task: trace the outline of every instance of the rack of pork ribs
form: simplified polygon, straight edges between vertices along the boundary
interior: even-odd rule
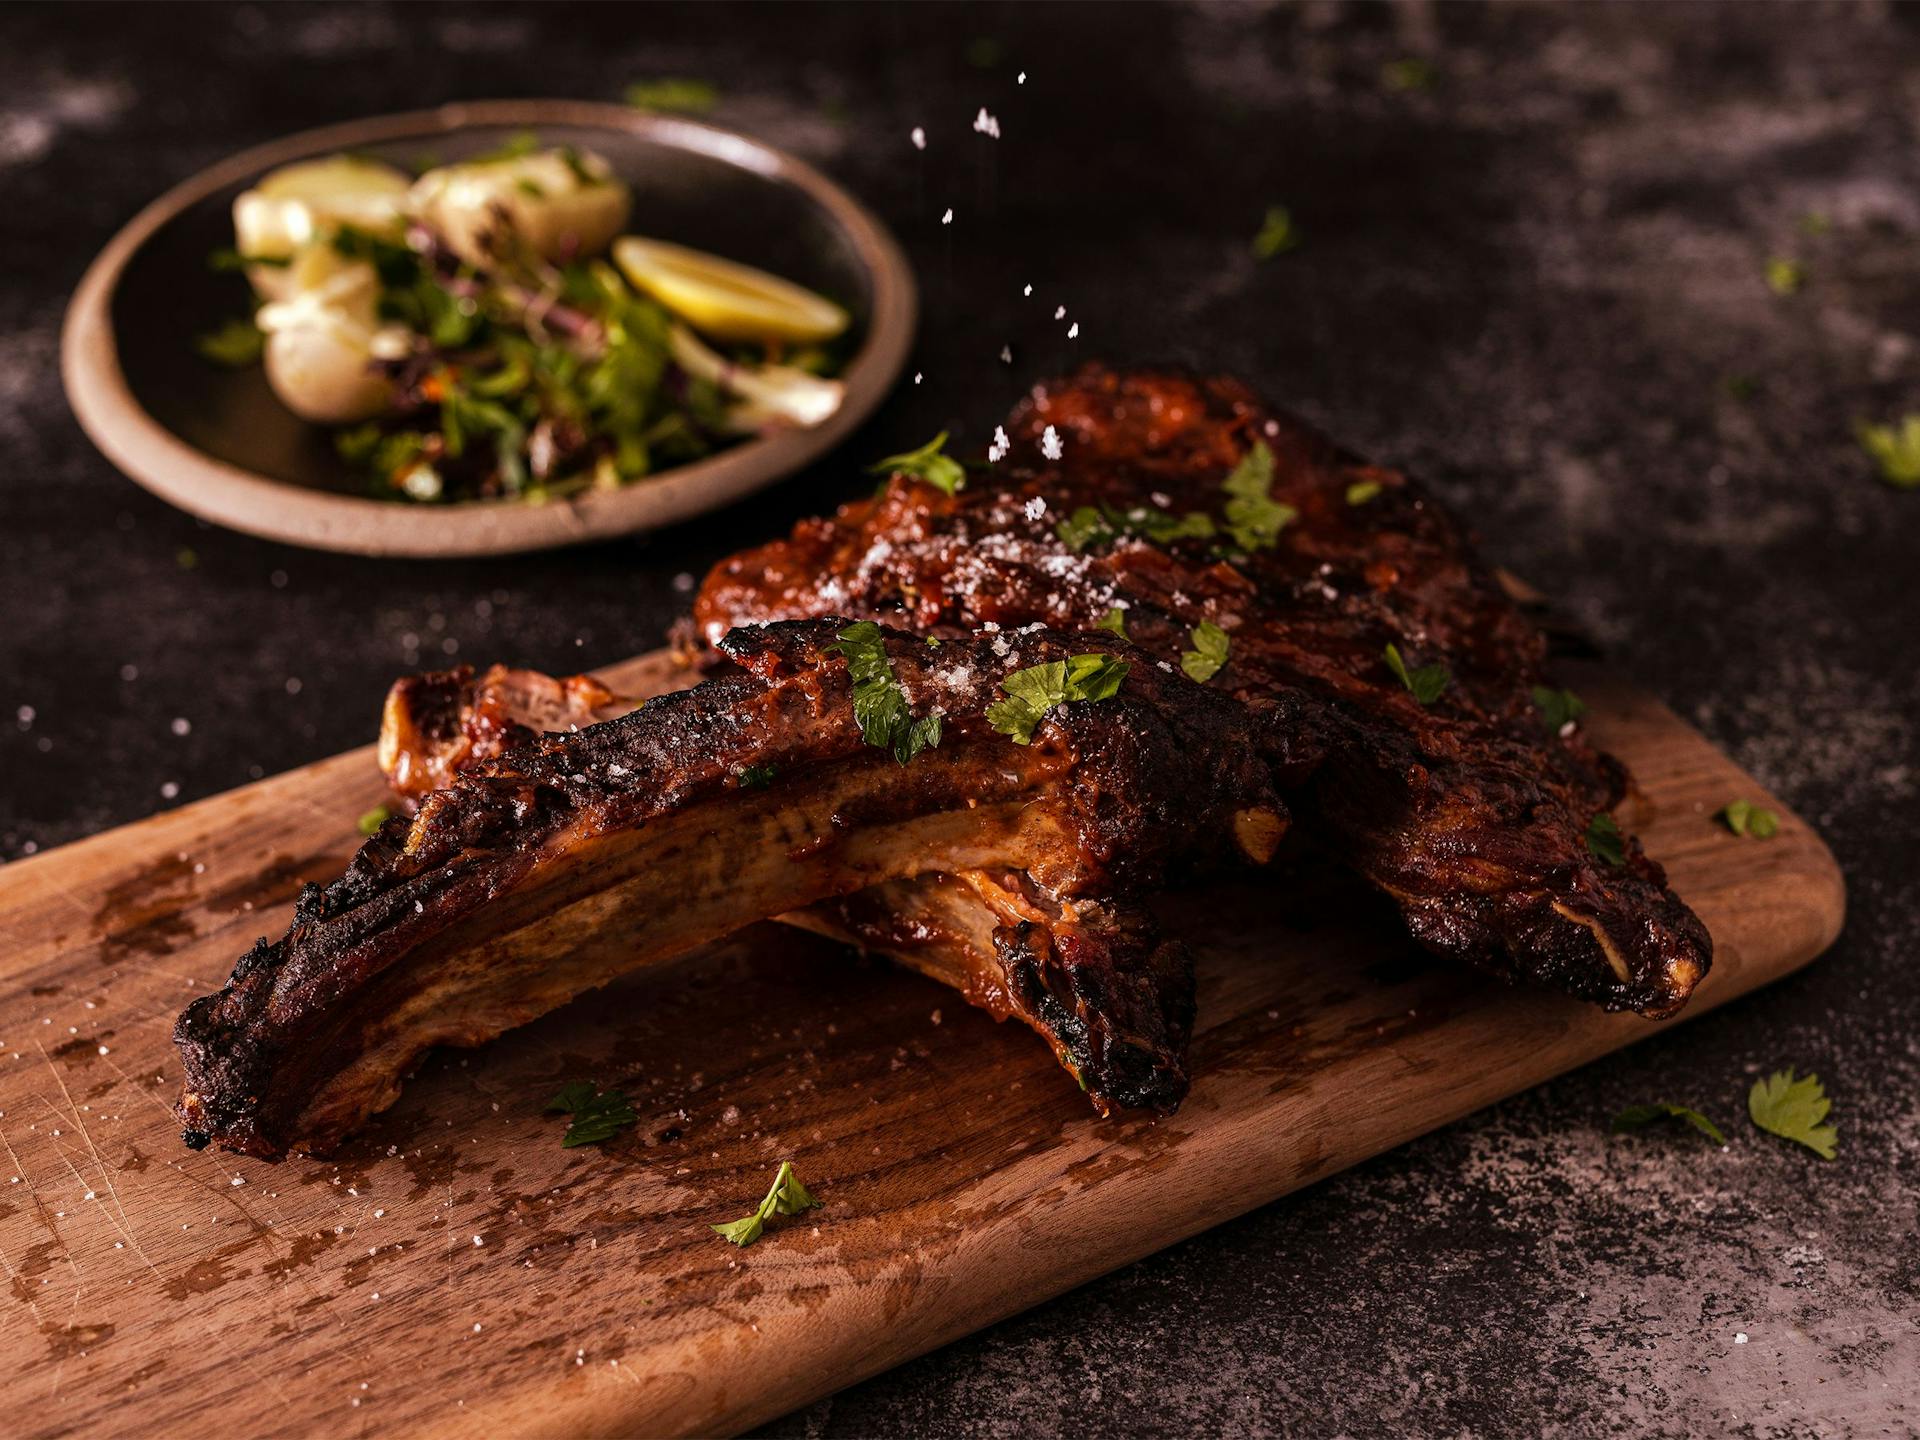
[[[1546,646],[1435,499],[1400,472],[1364,464],[1230,380],[1093,368],[1033,391],[1005,423],[1007,447],[954,494],[913,475],[715,568],[693,611],[710,679],[638,707],[587,678],[463,670],[403,679],[386,704],[380,759],[410,815],[388,819],[332,885],[305,887],[285,935],[255,944],[222,987],[180,1016],[185,1140],[263,1156],[326,1149],[387,1105],[430,1046],[480,1044],[634,968],[661,962],[770,916],[897,958],[1040,1033],[1103,1114],[1118,1106],[1171,1112],[1186,1094],[1195,976],[1188,946],[1155,922],[1153,895],[1268,863],[1286,831],[1386,892],[1419,945],[1489,971],[1658,1018],[1679,1008],[1710,964],[1710,938],[1630,835],[1590,848],[1591,827],[1624,795],[1626,772],[1567,724],[1554,731],[1536,703]],[[841,631],[873,620],[910,717],[940,717],[937,742],[904,762],[862,733]],[[1009,673],[1086,654],[1125,663],[1116,695],[1050,709],[1023,745],[988,719]],[[1202,683],[1180,663],[1202,621],[1228,637],[1226,664]]]

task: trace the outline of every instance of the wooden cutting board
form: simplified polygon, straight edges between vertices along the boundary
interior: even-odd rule
[[[332,1162],[261,1163],[182,1147],[170,1109],[181,1073],[168,1034],[183,1003],[218,984],[255,935],[281,933],[299,883],[335,876],[358,841],[353,821],[383,796],[369,751],[361,749],[0,869],[0,1393],[9,1434],[619,1435],[733,1431],[780,1414],[1653,1032],[1648,1022],[1485,981],[1415,952],[1381,902],[1336,877],[1317,873],[1182,902],[1203,956],[1193,1095],[1175,1119],[1099,1121],[1039,1041],[1017,1024],[999,1026],[938,985],[774,924],[595,995],[479,1051],[434,1057],[388,1113]],[[1845,895],[1833,858],[1812,831],[1661,705],[1598,674],[1577,677],[1597,740],[1627,758],[1642,788],[1623,815],[1713,931],[1716,961],[1688,1016],[1777,978],[1821,952],[1840,930]],[[623,1086],[642,1121],[611,1144],[566,1150],[544,1103],[565,1080]],[[750,1212],[785,1158],[826,1205],[738,1251],[706,1227]],[[1742,796],[1780,810],[1782,831],[1767,842],[1733,837],[1709,817]],[[682,682],[662,656],[607,671],[616,688],[647,694]]]

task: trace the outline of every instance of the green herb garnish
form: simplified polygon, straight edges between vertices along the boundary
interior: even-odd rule
[[[1569,690],[1535,685],[1531,689],[1532,699],[1546,728],[1558,736],[1588,711],[1587,704]]]
[[[1715,818],[1721,820],[1733,834],[1758,839],[1772,838],[1780,827],[1777,813],[1742,799],[1730,802],[1717,813]]]
[[[1836,1157],[1837,1128],[1824,1122],[1832,1106],[1816,1074],[1796,1079],[1792,1067],[1755,1082],[1748,1097],[1749,1114],[1755,1125],[1764,1130],[1806,1146],[1829,1161]]]
[[[964,488],[966,477],[964,466],[943,452],[949,433],[943,430],[932,440],[918,449],[882,459],[869,467],[869,473],[884,475],[900,474],[921,480],[951,496]]]
[[[1103,701],[1117,693],[1129,669],[1129,663],[1104,654],[1089,653],[1012,672],[1003,679],[1001,687],[1006,698],[988,707],[985,716],[994,730],[1011,736],[1016,744],[1029,745],[1039,724],[1050,711],[1070,704]]]
[[[1258,260],[1265,261],[1298,248],[1300,237],[1288,209],[1283,206],[1275,205],[1268,208],[1252,243],[1252,252]]]
[[[536,131],[523,129],[512,133],[495,149],[474,157],[466,163],[487,164],[519,159],[532,155],[541,148],[541,139]]]
[[[1379,496],[1384,488],[1380,481],[1358,481],[1347,485],[1344,494],[1346,503],[1350,506],[1358,506],[1366,504]]]
[[[602,1142],[627,1126],[637,1123],[638,1118],[626,1096],[618,1091],[599,1092],[591,1082],[577,1081],[565,1085],[545,1107],[546,1113],[571,1113],[573,1119],[563,1137],[562,1146],[568,1148]]]
[[[1724,1147],[1728,1144],[1725,1136],[1711,1120],[1696,1110],[1670,1102],[1656,1102],[1630,1106],[1614,1117],[1610,1128],[1613,1133],[1623,1133],[1638,1129],[1654,1121],[1672,1119],[1682,1120],[1717,1145]]]
[[[251,320],[231,319],[218,330],[197,336],[193,342],[196,352],[208,361],[229,368],[242,368],[260,361],[264,348],[264,335]]]
[[[1123,534],[1133,534],[1157,544],[1165,544],[1184,539],[1208,539],[1216,533],[1212,517],[1197,511],[1178,515],[1145,506],[1123,511],[1111,506],[1080,506],[1054,528],[1056,535],[1071,552],[1078,553],[1091,545],[1112,543]]]
[[[1091,545],[1109,543],[1115,536],[1115,531],[1099,510],[1091,506],[1080,506],[1055,527],[1057,536],[1070,552],[1077,554]]]
[[[1444,664],[1436,663],[1409,669],[1396,646],[1390,642],[1383,648],[1386,665],[1422,706],[1430,705],[1446,688],[1450,681],[1450,671]]]
[[[370,837],[382,827],[392,815],[386,806],[378,806],[359,815],[356,825],[360,834]]]
[[[1103,617],[1095,623],[1094,628],[1108,631],[1124,639],[1130,639],[1126,627],[1124,613],[1118,606],[1109,609]]]
[[[939,746],[942,718],[937,712],[920,719],[913,718],[903,691],[886,654],[884,634],[876,623],[862,620],[839,632],[837,648],[846,660],[853,683],[853,711],[867,745],[890,750],[902,766],[923,750]]]
[[[738,788],[745,790],[759,790],[768,788],[778,772],[777,767],[771,764],[747,766],[738,772],[737,781]]]
[[[682,77],[665,77],[629,84],[622,93],[625,103],[636,109],[685,113],[704,113],[712,110],[719,101],[719,91],[714,85],[704,80]]]
[[[1765,280],[1768,287],[1774,294],[1785,297],[1797,293],[1802,287],[1807,277],[1806,267],[1799,261],[1784,257],[1773,257],[1768,260],[1765,269]]]
[[[765,1225],[776,1216],[795,1216],[822,1205],[799,1180],[790,1162],[783,1161],[779,1167],[773,1185],[754,1213],[740,1220],[710,1227],[726,1241],[744,1248],[761,1238]]]
[[[1594,815],[1585,832],[1585,844],[1590,854],[1609,866],[1620,867],[1625,864],[1624,838],[1615,819],[1604,811]]]
[[[1913,489],[1920,486],[1920,414],[1908,414],[1895,425],[1859,424],[1856,431],[1860,444],[1875,461],[1882,479],[1899,489]]]
[[[1298,516],[1295,508],[1272,499],[1269,493],[1275,471],[1275,461],[1271,449],[1263,442],[1256,441],[1223,483],[1222,488],[1230,497],[1224,508],[1227,534],[1239,548],[1249,552],[1274,546],[1282,528]]]
[[[1193,648],[1184,651],[1181,658],[1182,669],[1188,677],[1200,683],[1205,683],[1215,676],[1226,664],[1229,657],[1230,641],[1226,632],[1212,622],[1203,620],[1189,632]]]
[[[207,259],[208,268],[215,273],[227,273],[242,272],[250,267],[287,268],[292,264],[292,256],[259,255],[245,256],[232,247],[221,247],[209,252]]]

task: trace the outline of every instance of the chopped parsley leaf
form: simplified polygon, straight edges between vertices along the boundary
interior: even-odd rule
[[[1604,812],[1595,814],[1585,832],[1585,844],[1590,854],[1609,866],[1620,867],[1625,864],[1624,838],[1614,817]]]
[[[1201,511],[1180,515],[1144,506],[1124,511],[1108,506],[1080,506],[1055,527],[1055,533],[1071,553],[1078,553],[1090,546],[1113,543],[1122,534],[1133,534],[1159,545],[1183,539],[1208,539],[1216,533],[1212,518]]]
[[[719,90],[712,84],[699,78],[665,77],[629,84],[622,93],[625,103],[636,109],[685,113],[704,113],[713,109],[719,100]]]
[[[208,269],[216,273],[241,272],[252,266],[272,268],[288,268],[292,262],[292,255],[242,255],[238,250],[231,247],[221,247],[209,252],[207,260]]]
[[[1396,646],[1390,643],[1385,646],[1384,656],[1387,666],[1422,706],[1430,705],[1446,688],[1450,681],[1450,672],[1445,665],[1437,663],[1409,669]]]
[[[1124,613],[1118,606],[1109,609],[1103,617],[1095,623],[1094,628],[1108,631],[1124,639],[1130,639],[1126,627]]]
[[[966,477],[963,465],[942,452],[949,433],[943,430],[931,441],[916,450],[888,457],[869,467],[869,473],[885,475],[901,474],[921,480],[951,496],[964,488]]]
[[[777,767],[771,764],[746,766],[737,774],[737,786],[743,790],[758,790],[768,788],[777,773]]]
[[[1360,506],[1368,503],[1381,494],[1384,488],[1380,481],[1359,481],[1348,484],[1344,493],[1346,503],[1350,506]]]
[[[1252,243],[1252,252],[1257,260],[1265,261],[1298,248],[1300,241],[1300,235],[1293,222],[1290,211],[1285,206],[1269,206]]]
[[[1612,1133],[1623,1133],[1638,1129],[1655,1121],[1670,1119],[1682,1120],[1717,1145],[1725,1147],[1728,1143],[1723,1133],[1709,1118],[1689,1107],[1670,1102],[1656,1102],[1629,1106],[1615,1116],[1611,1124]]]
[[[813,1196],[795,1174],[791,1162],[782,1161],[773,1184],[755,1212],[739,1220],[709,1227],[735,1246],[746,1247],[761,1238],[766,1223],[776,1216],[795,1216],[813,1208],[820,1208],[823,1203]]]
[[[536,131],[524,129],[512,133],[495,149],[474,157],[467,164],[486,164],[523,158],[532,155],[541,147],[541,140]]]
[[[386,806],[378,806],[360,815],[356,823],[360,834],[370,837],[380,829],[390,817],[390,812]]]
[[[1544,725],[1555,734],[1562,734],[1588,710],[1587,704],[1569,690],[1535,685],[1531,690],[1531,696]]]
[[[1022,745],[1030,744],[1039,725],[1048,713],[1071,703],[1090,703],[1108,699],[1117,693],[1130,667],[1129,662],[1099,653],[1088,653],[1015,671],[1004,677],[1001,687],[1006,698],[988,707],[986,717],[991,727]]]
[[[1799,261],[1789,258],[1776,256],[1768,260],[1765,270],[1765,279],[1768,287],[1774,294],[1785,297],[1797,293],[1802,287],[1807,277],[1806,267]]]
[[[1757,1127],[1810,1148],[1827,1160],[1835,1159],[1838,1136],[1836,1126],[1823,1123],[1832,1107],[1816,1074],[1796,1079],[1792,1067],[1755,1082],[1747,1099],[1750,1117]]]
[[[1721,820],[1734,835],[1761,839],[1772,838],[1780,827],[1777,813],[1742,799],[1730,802],[1714,817]]]
[[[1298,513],[1294,507],[1273,500],[1269,493],[1276,464],[1271,449],[1263,442],[1257,441],[1229,474],[1222,487],[1229,497],[1224,510],[1228,535],[1241,550],[1250,551],[1273,547],[1283,527],[1296,518]]]
[[[1202,621],[1189,632],[1193,648],[1183,652],[1181,659],[1182,670],[1190,678],[1200,683],[1205,683],[1215,676],[1227,663],[1230,649],[1230,639],[1223,629],[1209,621]]]
[[[1920,414],[1909,414],[1895,425],[1860,424],[1857,428],[1858,441],[1877,464],[1881,478],[1897,488],[1910,490],[1920,486]]]
[[[853,683],[853,710],[868,745],[891,750],[898,763],[904,765],[923,750],[939,746],[942,720],[938,712],[919,719],[914,718],[886,653],[883,632],[872,621],[861,621],[839,632],[837,649],[845,657]]]
[[[577,1081],[565,1085],[545,1107],[546,1113],[569,1113],[574,1117],[562,1140],[563,1147],[570,1148],[605,1141],[624,1127],[637,1123],[638,1118],[626,1096],[618,1091],[599,1092],[591,1082]]]
[[[264,335],[251,320],[231,319],[217,330],[197,336],[193,342],[196,352],[208,361],[229,368],[241,368],[260,361],[264,348]]]
[[[1094,544],[1110,542],[1114,537],[1115,531],[1099,510],[1091,506],[1080,506],[1056,526],[1056,535],[1071,553],[1078,553]]]

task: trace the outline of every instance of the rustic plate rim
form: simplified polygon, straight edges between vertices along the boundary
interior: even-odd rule
[[[682,117],[596,101],[532,99],[461,102],[313,128],[250,147],[200,170],[151,201],[117,232],[89,266],[68,304],[61,335],[61,374],[69,405],[88,439],[127,477],[167,502],[208,521],[260,537],[335,552],[422,558],[496,555],[544,549],[660,528],[730,503],[783,479],[833,448],[878,407],[905,365],[917,322],[918,296],[908,260],[886,226],[849,192],[803,160],[750,135]],[[111,305],[129,263],[161,227],[210,195],[276,166],[324,151],[499,125],[566,125],[619,130],[728,161],[800,190],[839,226],[871,280],[873,295],[865,339],[842,376],[848,390],[840,410],[819,428],[768,435],[625,487],[542,504],[480,500],[426,508],[308,489],[248,470],[201,451],[163,425],[133,395],[121,367]]]

